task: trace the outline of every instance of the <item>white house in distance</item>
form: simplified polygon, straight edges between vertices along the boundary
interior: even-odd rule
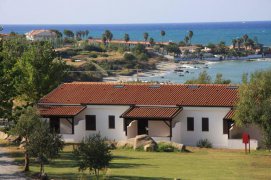
[[[33,30],[25,34],[27,39],[32,41],[47,40],[48,40],[52,39],[57,38],[57,34],[54,32],[50,30]]]
[[[134,137],[141,134],[147,134],[156,140],[172,141],[190,146],[196,146],[197,142],[202,139],[207,139],[212,143],[213,147],[239,149],[244,147],[240,138],[244,129],[242,128],[235,128],[232,118],[234,113],[233,107],[238,97],[238,87],[229,85],[194,85],[172,84],[138,84],[92,83],[73,82],[75,83],[65,83],[61,85],[40,100],[39,105],[40,114],[50,122],[50,126],[63,136],[64,141],[76,143],[81,141],[83,137],[99,132],[104,136],[112,140],[123,140]],[[259,135],[254,128],[246,128],[246,132],[250,133],[251,137],[251,148],[255,150],[258,146]]]

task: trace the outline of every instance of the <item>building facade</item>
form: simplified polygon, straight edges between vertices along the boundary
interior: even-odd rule
[[[57,38],[57,34],[54,32],[50,30],[33,30],[25,34],[27,39],[33,41],[48,40],[54,39]]]
[[[234,112],[233,108],[238,96],[238,87],[226,85],[186,85],[166,84],[162,85],[152,84],[124,84],[102,83],[67,83],[61,85],[40,100],[39,105],[40,114],[48,121],[54,130],[62,135],[65,142],[79,143],[84,137],[97,133],[99,133],[111,140],[123,140],[131,138],[141,134],[147,134],[157,141],[172,141],[190,146],[196,146],[198,141],[203,139],[207,139],[212,143],[213,147],[220,148],[229,148],[238,149],[243,147],[240,137],[236,135],[238,131],[241,135],[243,130],[235,128],[232,118]],[[258,146],[258,141],[259,135],[252,135],[251,148],[255,150]],[[234,140],[232,133],[234,132]]]

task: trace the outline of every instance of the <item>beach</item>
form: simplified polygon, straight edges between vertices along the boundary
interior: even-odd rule
[[[106,82],[126,82],[140,80],[138,81],[149,82],[172,83],[183,83],[187,80],[195,78],[199,75],[200,72],[205,71],[214,79],[217,73],[221,73],[225,79],[230,79],[234,83],[240,83],[243,73],[250,74],[258,70],[262,70],[266,69],[271,68],[271,61],[270,57],[265,59],[258,59],[246,61],[242,60],[243,61],[232,61],[234,60],[226,61],[204,61],[200,63],[194,63],[183,61],[176,63],[172,61],[161,62],[156,65],[157,69],[150,71],[140,72],[131,76],[115,76],[105,77],[104,80]],[[175,69],[182,69],[182,72],[176,72]]]

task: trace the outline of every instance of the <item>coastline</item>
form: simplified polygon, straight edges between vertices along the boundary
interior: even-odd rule
[[[235,62],[271,62],[271,58],[257,58],[259,59],[241,60],[230,60],[212,61],[208,61],[204,60],[199,62],[200,61],[181,61],[177,63],[172,61],[165,61],[161,62],[156,65],[157,69],[148,71],[140,72],[131,76],[120,76],[122,75],[116,76],[111,76],[103,78],[104,83],[105,82],[126,82],[137,81],[137,78],[138,79],[144,82],[149,82],[151,81],[146,81],[141,79],[156,78],[160,78],[162,81],[162,79],[169,74],[173,73],[180,74],[180,73],[174,71],[179,68],[186,70],[197,70],[201,71],[204,70],[208,70],[212,65],[220,63]],[[221,72],[216,72],[219,73]]]

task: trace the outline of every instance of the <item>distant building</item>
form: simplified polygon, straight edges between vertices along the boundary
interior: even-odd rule
[[[25,34],[27,39],[32,41],[47,40],[48,40],[52,39],[57,38],[57,34],[54,32],[50,30],[33,30]]]

